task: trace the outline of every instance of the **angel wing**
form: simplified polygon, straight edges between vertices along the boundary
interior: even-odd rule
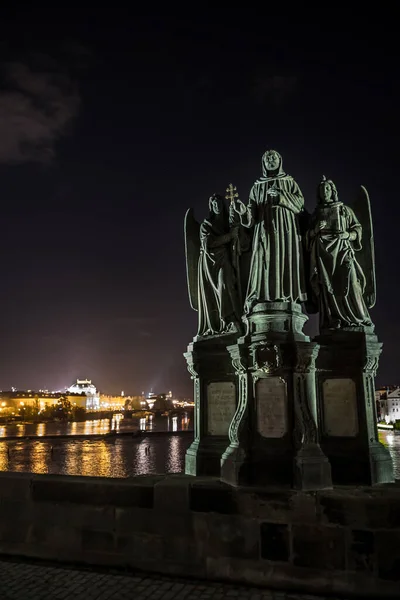
[[[303,255],[305,259],[303,262],[307,299],[305,302],[305,309],[308,314],[316,314],[318,311],[318,302],[312,289],[310,281],[311,280],[310,273],[310,259],[306,241],[308,232],[310,229],[312,221],[312,214],[304,207],[298,216],[299,225],[303,251]]]
[[[357,260],[362,268],[366,279],[366,285],[364,294],[366,303],[369,309],[375,305],[376,299],[375,255],[373,228],[371,209],[369,197],[368,193],[365,187],[361,186],[359,193],[353,205],[353,209],[362,227],[362,250],[357,253]]]
[[[200,253],[200,226],[194,216],[194,212],[191,208],[187,210],[184,221],[184,230],[187,278],[189,298],[191,306],[194,310],[198,311],[198,264]]]

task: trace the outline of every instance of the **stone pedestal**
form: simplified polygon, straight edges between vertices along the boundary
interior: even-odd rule
[[[239,393],[238,406],[229,430],[230,443],[223,454],[221,462],[221,478],[232,485],[278,485],[295,486],[306,491],[331,487],[330,466],[319,445],[317,425],[317,408],[315,384],[315,360],[319,348],[318,344],[311,342],[301,331],[307,318],[297,304],[275,302],[258,304],[246,321],[247,333],[228,349],[239,381]]]
[[[205,475],[219,477],[221,457],[229,441],[228,432],[229,426],[237,406],[237,384],[235,374],[227,347],[236,341],[238,334],[230,334],[221,336],[197,340],[189,344],[185,357],[194,383],[194,429],[195,437],[193,442],[186,452],[185,463],[185,474],[199,476]]]
[[[331,463],[333,484],[372,485],[394,481],[392,462],[389,452],[378,440],[374,382],[382,347],[373,331],[351,329],[334,331],[322,334],[315,339],[320,345],[320,351],[317,360],[317,385],[321,438],[321,447]]]

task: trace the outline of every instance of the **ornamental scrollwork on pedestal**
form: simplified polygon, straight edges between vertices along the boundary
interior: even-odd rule
[[[197,363],[194,359],[193,354],[190,352],[184,354],[184,356],[187,362],[187,368],[191,376],[191,380],[196,380],[199,376],[198,367]]]
[[[375,390],[374,379],[376,375],[379,363],[380,351],[379,352],[366,356],[365,359],[363,368],[366,403],[367,408],[370,412],[371,407],[375,400]]]
[[[247,369],[247,357],[239,351],[241,349],[236,346],[232,348],[231,347],[230,352],[232,363],[235,373],[239,376],[246,373]]]
[[[297,376],[296,387],[295,402],[296,420],[294,433],[296,445],[301,444],[317,443],[317,427],[310,409],[309,401],[307,386],[312,383],[306,381],[305,373]]]
[[[193,364],[192,364],[189,365],[188,363],[187,368],[191,376],[192,381],[193,380],[198,378],[198,374],[196,370],[195,369]]]
[[[242,372],[239,376],[239,399],[237,408],[229,427],[229,437],[231,445],[235,446],[239,446],[239,431],[242,420],[247,407],[248,391],[248,375]]]
[[[297,373],[309,373],[315,371],[315,361],[318,355],[319,349],[319,345],[317,344],[312,345],[308,344],[306,348],[301,348],[297,347],[296,365],[295,369]]]
[[[242,357],[239,355],[232,358],[232,364],[235,370],[236,374],[240,376],[246,372],[246,367],[247,369],[245,362]]]
[[[272,374],[281,368],[282,364],[282,357],[280,349],[276,344],[272,345],[270,344],[260,343],[253,346],[251,350],[254,371],[259,371],[266,374]]]
[[[365,358],[365,361],[363,369],[364,373],[369,374],[375,378],[379,363],[379,354],[371,355],[370,355]]]

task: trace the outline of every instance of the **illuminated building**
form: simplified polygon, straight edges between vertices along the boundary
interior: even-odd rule
[[[400,390],[399,386],[394,388],[386,388],[386,390],[378,390],[375,395],[376,396],[377,406],[378,419],[385,419],[387,423],[399,421],[400,419]],[[380,410],[378,412],[378,405]]]
[[[132,410],[139,410],[143,409],[143,407],[147,408],[147,404],[143,401],[145,400],[143,396],[131,396],[121,393],[121,395],[117,396],[108,395],[104,394],[100,394],[100,410],[122,410],[126,407]]]
[[[173,408],[173,403],[170,396],[164,393],[160,394],[155,394],[151,392],[148,394],[147,401],[149,406],[151,410],[158,411],[164,411],[169,410]]]
[[[70,402],[71,406],[82,407],[86,407],[86,395],[70,393],[65,394],[58,392],[54,393],[41,391],[37,392],[31,390],[21,391],[13,389],[12,391],[4,391],[0,392],[0,417],[13,417],[19,415],[25,409],[34,409],[39,413],[43,411],[47,408],[58,404],[61,398]]]
[[[77,379],[76,383],[72,384],[67,390],[69,392],[75,394],[84,394],[86,397],[86,410],[91,411],[96,410],[100,410],[100,396],[97,389],[94,385],[91,380],[85,379]]]

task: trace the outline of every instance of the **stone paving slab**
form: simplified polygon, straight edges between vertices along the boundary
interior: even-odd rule
[[[150,574],[124,574],[84,569],[18,562],[0,561],[0,600],[172,600],[317,600],[317,596],[281,592],[229,584],[172,578]]]

